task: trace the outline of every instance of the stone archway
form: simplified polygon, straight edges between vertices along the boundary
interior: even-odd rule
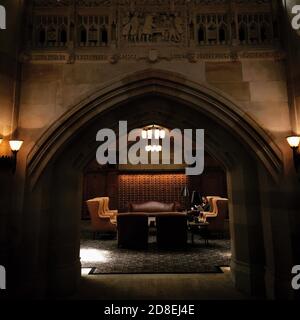
[[[150,70],[119,79],[100,88],[93,94],[76,105],[43,135],[29,155],[27,170],[27,187],[24,215],[24,226],[30,235],[23,239],[24,253],[32,247],[27,268],[35,269],[34,278],[29,280],[37,286],[33,289],[39,292],[48,290],[66,294],[74,291],[80,278],[79,243],[79,218],[81,205],[81,170],[95,147],[95,132],[104,127],[115,128],[118,120],[127,115],[130,128],[138,127],[148,123],[149,119],[168,127],[205,128],[207,133],[206,145],[208,150],[216,156],[227,169],[230,204],[231,235],[233,246],[232,273],[237,288],[252,294],[265,294],[265,285],[266,243],[264,234],[266,226],[262,225],[261,193],[258,180],[263,176],[267,186],[274,184],[280,175],[282,168],[280,152],[263,130],[247,116],[229,99],[205,86],[191,82],[179,75],[154,70]],[[170,107],[154,108],[149,115],[143,107],[130,115],[130,102],[145,98],[157,97],[178,105],[176,112]]]

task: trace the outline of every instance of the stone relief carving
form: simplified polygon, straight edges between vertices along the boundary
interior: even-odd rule
[[[126,42],[135,44],[140,43],[155,43],[168,42],[179,43],[184,40],[184,21],[179,12],[172,13],[160,12],[143,12],[135,11],[133,14],[128,11],[122,14],[121,22],[122,20],[121,30],[122,40]]]
[[[237,6],[228,7],[229,0],[61,0],[33,0],[33,7],[28,16],[28,36],[26,46],[27,50],[36,49],[40,51],[59,50],[67,56],[68,63],[73,63],[77,60],[89,59],[96,61],[95,57],[101,57],[101,61],[106,59],[111,63],[115,63],[121,59],[136,59],[143,57],[150,62],[160,61],[161,55],[152,53],[168,49],[172,54],[168,56],[164,54],[166,59],[184,58],[191,62],[195,62],[201,57],[218,58],[208,53],[210,46],[217,46],[225,52],[232,51],[244,51],[244,47],[253,51],[257,47],[269,47],[268,51],[276,49],[278,35],[277,28],[276,13],[272,12],[269,0],[230,0]],[[82,55],[77,51],[83,49],[101,51]],[[218,57],[223,55],[218,53]]]

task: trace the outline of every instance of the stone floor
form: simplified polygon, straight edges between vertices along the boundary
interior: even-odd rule
[[[237,291],[234,286],[231,280],[229,268],[223,268],[224,273],[206,274],[152,274],[116,275],[83,275],[78,293],[69,299],[117,300],[243,300],[251,298]]]

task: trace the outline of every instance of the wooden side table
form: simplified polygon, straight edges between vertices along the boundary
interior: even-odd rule
[[[188,223],[188,227],[191,232],[191,241],[193,245],[194,243],[194,236],[196,233],[200,235],[204,240],[206,246],[208,246],[209,242],[209,232],[208,227],[209,223],[207,222],[197,222],[193,221]]]

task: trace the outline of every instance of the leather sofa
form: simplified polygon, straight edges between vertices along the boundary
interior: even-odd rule
[[[154,212],[175,212],[176,208],[176,204],[175,202],[171,203],[166,203],[155,201],[146,201],[148,202],[140,203],[130,203],[129,206],[129,212],[145,212],[149,213]]]

